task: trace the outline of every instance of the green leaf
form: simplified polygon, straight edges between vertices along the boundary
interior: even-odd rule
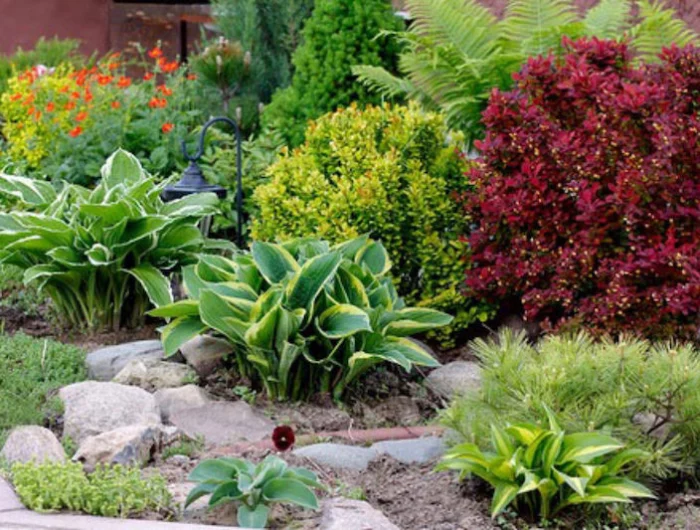
[[[437,310],[426,308],[407,308],[393,312],[394,320],[386,326],[385,331],[386,335],[403,336],[408,336],[427,331],[448,325],[452,322],[453,317],[447,314]]]
[[[209,502],[209,507],[214,507],[225,502],[228,502],[239,499],[244,495],[238,488],[237,481],[232,480],[219,485],[212,493]]]
[[[596,487],[603,487],[611,489],[629,498],[656,498],[652,491],[645,486],[639,483],[623,477],[608,477],[600,480]]]
[[[217,213],[218,209],[219,201],[218,197],[213,193],[195,193],[167,203],[162,207],[160,213],[170,217],[182,217],[193,216],[199,218]]]
[[[204,460],[197,465],[189,475],[188,480],[195,482],[216,482],[221,483],[226,482],[236,477],[239,471],[237,466],[225,459],[216,459]]]
[[[582,497],[586,495],[586,486],[590,479],[587,477],[573,477],[562,472],[556,469],[553,469],[554,476],[559,484],[566,483],[570,487],[577,493],[582,496]]]
[[[508,437],[507,433],[498,428],[495,424],[491,424],[491,442],[498,454],[504,457],[508,457],[512,455],[515,449]]]
[[[175,319],[165,326],[161,332],[161,338],[166,356],[171,356],[178,352],[181,346],[193,338],[205,332],[209,327],[201,321],[198,316],[182,316]]]
[[[389,272],[391,268],[391,264],[388,253],[381,243],[374,241],[370,241],[358,251],[355,257],[355,262],[360,265],[366,266],[369,271],[376,276],[381,276]]]
[[[199,316],[199,301],[186,299],[184,300],[180,300],[176,302],[158,307],[149,311],[147,314],[154,317],[169,318],[173,318],[187,316]]]
[[[367,234],[355,238],[335,245],[331,249],[332,251],[339,252],[345,258],[354,261],[358,251],[367,245],[369,238]]]
[[[114,257],[109,249],[105,246],[96,242],[86,253],[86,255],[90,263],[95,266],[106,266],[112,264],[114,261]]]
[[[251,254],[261,274],[270,285],[282,282],[286,278],[296,273],[300,268],[298,264],[291,254],[283,246],[257,241],[252,244]]]
[[[144,177],[144,172],[138,158],[130,153],[120,148],[110,156],[102,168],[101,173],[102,179],[108,189],[121,184],[129,185],[137,182]]]
[[[247,528],[265,528],[269,514],[269,508],[263,504],[259,504],[253,510],[244,504],[241,504],[238,509],[237,516],[237,522],[240,527]]]
[[[593,432],[585,432],[566,435],[564,438],[558,463],[565,463],[573,461],[585,464],[597,457],[616,451],[624,447],[622,443],[616,439],[610,436]]]
[[[542,429],[533,424],[525,423],[512,424],[506,428],[506,432],[518,441],[522,445],[528,446],[542,433]]]
[[[520,488],[518,484],[502,482],[496,485],[490,509],[492,517],[493,518],[503,511],[516,497]]]
[[[279,304],[264,315],[262,319],[251,325],[247,330],[244,337],[246,342],[249,346],[270,350],[273,346],[275,338],[275,331],[280,314],[281,307]]]
[[[143,288],[151,302],[157,307],[167,305],[173,302],[173,297],[169,281],[159,269],[150,264],[142,264],[131,269],[122,269],[122,271],[127,273],[134,277],[140,284]]]
[[[227,337],[231,341],[238,344],[245,344],[245,336],[250,324],[232,316],[232,311],[230,307],[222,297],[210,290],[204,290],[200,292],[200,317],[205,324]]]
[[[206,482],[197,485],[190,491],[185,501],[184,508],[186,508],[195,501],[203,496],[211,494],[218,487],[218,483],[206,483]]]
[[[262,492],[265,499],[269,501],[293,503],[306,508],[314,509],[318,509],[318,502],[316,497],[311,489],[299,480],[287,478],[277,478],[268,481],[263,487]]]
[[[401,353],[407,360],[416,365],[428,367],[438,367],[442,365],[433,357],[422,347],[415,342],[409,339],[401,337],[387,337],[384,342],[385,346]]]
[[[341,263],[342,257],[339,253],[330,253],[328,254],[316,256],[305,263],[300,270],[296,273],[287,286],[286,291],[287,307],[291,309],[303,308],[309,311],[316,298],[327,281],[331,279]]]
[[[51,183],[36,179],[10,175],[4,173],[0,173],[0,192],[10,195],[17,198],[26,204],[34,206],[40,206],[50,204],[56,199],[57,195],[56,191]]]
[[[586,495],[582,496],[577,493],[573,493],[564,500],[564,505],[588,503],[631,503],[632,501],[626,496],[618,491],[614,488],[601,487],[597,486],[591,486],[588,490]]]
[[[633,461],[650,457],[649,453],[640,449],[630,448],[622,451],[610,458],[605,465],[607,472],[612,475],[616,474],[627,464]]]
[[[347,337],[363,331],[372,331],[369,318],[366,312],[359,308],[348,304],[339,304],[329,308],[321,314],[318,320],[318,328],[323,335],[331,339],[339,339]]]

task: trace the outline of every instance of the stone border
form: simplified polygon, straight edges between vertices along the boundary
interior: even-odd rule
[[[35,530],[177,530],[244,530],[238,527],[201,525],[130,519],[120,519],[68,514],[42,514],[26,509],[16,495],[9,483],[0,477],[0,528],[5,528]]]

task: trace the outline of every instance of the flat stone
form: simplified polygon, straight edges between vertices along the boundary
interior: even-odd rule
[[[186,361],[197,373],[201,377],[205,377],[211,374],[221,366],[224,358],[233,352],[233,348],[230,343],[224,340],[206,335],[202,335],[194,338],[181,346],[180,350]]]
[[[149,462],[160,444],[160,428],[156,425],[131,425],[105,432],[99,435],[86,438],[80,445],[77,452],[73,457],[74,461],[81,462],[87,471],[91,472],[99,464],[116,464],[142,467]]]
[[[469,361],[455,361],[436,369],[429,374],[424,383],[435,392],[448,399],[460,394],[473,391],[478,391],[481,387],[481,370],[478,363]]]
[[[167,388],[176,388],[197,380],[198,376],[192,368],[184,364],[169,362],[157,359],[150,359],[132,359],[122,368],[112,381],[116,383],[140,387],[150,392]]]
[[[235,402],[211,402],[199,407],[180,410],[170,414],[170,422],[192,438],[203,437],[207,445],[225,445],[245,441],[253,442],[268,438],[276,425],[272,421],[258,414],[246,403],[242,401]]]
[[[8,482],[0,476],[0,513],[8,511],[25,509],[24,506],[21,502]]]
[[[212,399],[206,391],[197,385],[190,384],[177,388],[166,388],[156,391],[154,396],[161,413],[161,418],[164,423],[168,423],[172,414],[179,411],[203,406],[212,401]]]
[[[62,462],[66,460],[66,456],[65,451],[61,444],[54,434],[49,429],[34,425],[15,427],[9,435],[0,453],[0,457],[10,463],[20,462],[23,463],[34,461],[40,463],[47,461]]]
[[[160,423],[160,413],[154,397],[143,389],[109,382],[86,381],[70,385],[61,389],[58,393],[64,404],[64,436],[70,436],[79,446],[88,436],[95,436],[122,427],[133,425],[152,425]]]
[[[365,470],[370,462],[379,454],[375,449],[371,448],[340,444],[332,443],[319,443],[295,449],[292,453],[298,456],[305,457],[327,466],[337,469],[348,469],[360,471]]]
[[[379,453],[386,454],[401,462],[409,464],[416,463],[427,463],[441,456],[445,451],[445,446],[442,440],[437,437],[424,437],[415,439],[403,440],[384,441],[373,444],[371,448],[375,450]]]
[[[99,349],[89,353],[86,357],[86,362],[89,379],[101,381],[111,381],[131,359],[162,359],[164,355],[164,351],[160,340],[146,340],[122,344]]]
[[[319,530],[400,530],[400,528],[392,523],[384,514],[374,508],[367,502],[342,498],[335,498],[326,500],[322,504],[322,516]]]

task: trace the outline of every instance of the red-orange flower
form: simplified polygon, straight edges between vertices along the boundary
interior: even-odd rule
[[[168,62],[160,65],[162,69],[165,73],[169,73],[173,72],[179,68],[179,63],[176,61],[171,61],[173,62]]]
[[[108,65],[108,69],[110,70],[114,70],[120,67],[120,63],[116,62],[110,62]]]
[[[48,102],[45,109],[47,113],[48,112],[53,112],[55,109],[55,104],[52,102]]]
[[[169,96],[173,93],[172,89],[171,89],[165,85],[158,85],[157,90],[165,96]]]
[[[80,135],[83,131],[83,129],[79,126],[77,126],[69,132],[69,135],[74,138]]]
[[[35,95],[32,93],[31,93],[24,99],[23,104],[25,106],[31,105],[34,101],[35,99]]]
[[[67,85],[63,85],[59,90],[60,93],[67,93],[69,89],[69,86]]]
[[[27,109],[27,113],[29,116],[33,115],[36,111],[36,107],[32,106]]]
[[[113,77],[112,75],[97,75],[97,80],[100,85],[106,85],[112,82],[114,78]]]
[[[93,100],[93,96],[91,92],[88,90],[86,90],[85,93],[84,98],[86,102],[89,102]]]
[[[154,74],[150,72],[149,72],[145,74],[144,74],[143,78],[146,82],[147,81],[151,80],[154,76]]]
[[[84,121],[88,116],[87,112],[83,111],[81,111],[76,115],[75,120],[78,122]]]
[[[192,73],[191,73],[187,75],[187,80],[193,81],[197,79],[197,75]]]
[[[10,101],[17,101],[22,98],[22,94],[20,93],[16,93],[12,95],[10,99],[12,100]]]
[[[152,108],[163,108],[167,106],[167,100],[163,98],[152,97],[148,105]]]
[[[121,76],[118,81],[117,86],[120,88],[126,88],[130,86],[132,82],[131,78],[125,76]]]
[[[111,103],[111,107],[114,109],[119,109],[121,107],[121,103],[118,101],[114,101]]]
[[[75,102],[71,101],[70,101],[65,104],[65,110],[72,110],[74,109],[76,105]]]
[[[161,128],[162,132],[166,134],[172,131],[174,127],[174,126],[172,123],[168,122],[166,123],[164,123]]]
[[[74,90],[71,94],[71,97],[75,99],[80,99],[81,96],[79,92],[75,91]]]
[[[149,57],[154,58],[154,59],[159,58],[163,56],[163,52],[159,47],[155,47],[148,52]]]

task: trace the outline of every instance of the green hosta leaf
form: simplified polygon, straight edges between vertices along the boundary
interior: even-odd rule
[[[443,312],[427,308],[408,308],[393,312],[395,319],[386,326],[385,334],[399,336],[407,336],[423,332],[445,326],[452,322],[453,317]]]
[[[370,307],[370,302],[367,293],[361,280],[341,266],[337,272],[337,284],[342,287],[348,303],[361,308],[366,308]]]
[[[122,237],[122,241],[114,246],[115,253],[120,249],[134,244],[139,241],[145,238],[155,235],[172,221],[166,217],[162,216],[150,216],[143,218],[129,221],[126,226]]]
[[[190,225],[183,225],[169,229],[159,238],[157,250],[165,253],[169,253],[175,250],[190,248],[196,249],[205,242],[201,232],[196,226]]]
[[[188,480],[195,482],[205,482],[222,483],[227,482],[238,475],[239,469],[237,465],[223,458],[217,458],[219,459],[204,460],[197,465],[189,475]]]
[[[318,327],[322,334],[331,339],[338,339],[347,337],[363,331],[372,331],[369,318],[366,312],[361,309],[349,304],[340,304],[332,307],[323,312],[318,319]]]
[[[561,472],[557,469],[553,469],[553,474],[557,482],[560,484],[566,483],[570,487],[577,493],[582,496],[585,496],[586,485],[587,485],[590,479],[587,477],[573,477]]]
[[[161,334],[161,338],[166,356],[171,356],[178,352],[181,346],[193,338],[203,333],[208,330],[208,326],[202,322],[198,316],[183,316],[176,318],[163,328]]]
[[[190,265],[183,267],[182,272],[183,287],[188,296],[194,299],[198,299],[201,290],[208,288],[207,282],[203,281],[197,274],[195,265]]]
[[[204,482],[194,487],[189,493],[184,504],[184,508],[186,508],[198,499],[202,497],[210,494],[217,489],[218,485],[217,483],[210,483]]]
[[[401,337],[387,337],[384,342],[386,346],[399,352],[412,363],[417,365],[429,367],[439,367],[440,363],[423,348],[421,346],[409,339]]]
[[[17,198],[26,204],[34,206],[40,206],[52,203],[56,199],[57,195],[56,191],[51,183],[36,179],[16,176],[0,173],[0,192],[10,195]]]
[[[144,176],[144,172],[138,158],[124,150],[119,149],[109,157],[101,170],[102,179],[107,188],[111,188],[120,184],[133,184],[141,180]]]
[[[270,311],[279,304],[283,296],[283,292],[282,288],[278,286],[274,286],[257,299],[252,308],[250,314],[251,320],[256,321],[261,319]]]
[[[263,316],[263,318],[249,327],[245,334],[245,342],[250,346],[270,350],[273,346],[275,338],[275,331],[282,307],[278,304]]]
[[[302,482],[298,480],[287,478],[277,478],[268,481],[263,488],[263,496],[267,501],[286,502],[292,503],[307,508],[314,509],[318,509],[318,502],[316,497],[312,490]]]
[[[630,498],[656,498],[652,491],[640,483],[621,477],[608,477],[600,480],[600,482],[594,487],[605,487],[614,490],[623,495]]]
[[[564,438],[558,463],[565,463],[573,461],[585,464],[590,462],[594,458],[616,451],[624,447],[624,444],[612,437],[607,435],[591,432],[586,432],[567,435]]]
[[[605,468],[609,474],[614,475],[618,473],[624,466],[630,462],[643,459],[649,457],[649,453],[640,449],[630,448],[622,451],[615,455],[606,463]]]
[[[239,499],[244,495],[238,488],[237,481],[232,480],[221,484],[212,492],[209,502],[209,507],[214,507],[225,502],[228,502]]]
[[[248,507],[247,505],[242,504],[238,507],[237,518],[238,525],[245,528],[265,528],[269,514],[269,508],[263,504],[259,504],[253,509]]]
[[[46,280],[55,279],[75,287],[79,284],[80,278],[80,274],[74,271],[66,271],[60,267],[54,264],[44,264],[33,266],[25,270],[23,277],[23,281],[26,285],[36,281],[45,282]]]
[[[185,299],[187,300],[182,300],[169,304],[160,306],[148,312],[150,316],[165,318],[174,318],[186,316],[199,316],[199,303],[195,300]]]
[[[323,485],[319,482],[316,474],[307,469],[299,467],[291,467],[286,470],[282,476],[282,478],[291,478],[299,481],[313,488],[322,489]]]
[[[541,459],[544,473],[549,477],[551,477],[553,468],[558,459],[564,439],[564,432],[558,432],[557,434],[549,438],[542,450],[542,457]]]
[[[506,428],[506,432],[518,441],[522,445],[528,446],[539,436],[542,431],[543,430],[534,424],[522,423],[521,423],[511,425]]]
[[[531,444],[527,446],[526,450],[523,456],[523,462],[526,467],[530,468],[535,467],[539,467],[539,463],[541,460],[542,453],[547,446],[548,441],[555,435],[550,431],[542,431]]]
[[[7,245],[2,250],[6,252],[19,251],[23,251],[41,253],[45,253],[56,247],[54,244],[40,236],[34,235],[18,239]]]
[[[231,341],[238,344],[245,344],[245,336],[250,324],[232,316],[232,312],[230,307],[222,297],[210,290],[200,291],[200,317],[205,324],[227,337]]]
[[[83,214],[98,218],[104,225],[113,225],[123,220],[138,216],[138,212],[132,207],[128,201],[123,200],[107,204],[81,204],[78,210]]]
[[[493,446],[500,455],[504,457],[507,457],[513,454],[514,450],[513,445],[508,437],[507,433],[492,424],[491,427],[491,441]]]
[[[339,253],[331,253],[323,255],[317,256],[307,261],[297,273],[293,277],[287,286],[286,291],[286,306],[292,309],[302,308],[308,311],[326,282],[332,278],[340,264],[342,257]]]
[[[269,284],[276,284],[281,282],[286,278],[296,273],[300,268],[293,256],[283,246],[257,241],[253,243],[251,251],[254,261],[262,275]]]
[[[114,257],[111,251],[105,246],[101,244],[97,243],[92,246],[86,253],[86,255],[90,263],[95,266],[106,266],[112,264],[114,261]]]
[[[236,263],[221,256],[209,255],[200,255],[196,270],[197,276],[202,280],[208,282],[215,282],[240,281],[237,274],[237,268]]]
[[[591,486],[588,490],[586,495],[582,496],[577,493],[573,493],[564,500],[564,505],[588,503],[631,503],[632,501],[626,496],[614,488],[610,488],[601,486]]]
[[[160,306],[167,305],[173,302],[173,297],[168,278],[157,268],[150,264],[142,264],[133,269],[121,269],[135,278],[143,288],[150,300],[156,307]]]
[[[186,217],[190,216],[199,218],[217,213],[219,201],[218,197],[213,193],[197,193],[166,203],[160,210],[161,215],[173,217]]]
[[[490,509],[492,517],[494,517],[503,511],[516,497],[520,488],[518,484],[512,483],[505,483],[505,482],[496,485]]]
[[[387,273],[391,268],[391,264],[388,253],[382,244],[374,241],[370,241],[358,251],[355,257],[355,262],[366,267],[376,276],[381,276]]]
[[[83,268],[88,266],[88,262],[84,261],[84,256],[71,247],[57,247],[47,253],[51,258],[62,265],[72,268]]]
[[[552,410],[545,404],[542,404],[543,407],[547,416],[550,430],[556,433],[558,433],[562,431],[561,427],[560,427]]]
[[[344,258],[354,261],[357,254],[362,248],[366,246],[369,240],[369,236],[365,234],[354,239],[334,245],[330,250],[340,252]]]
[[[55,245],[60,246],[72,246],[75,235],[74,230],[66,223],[58,219],[44,215],[40,215],[26,212],[19,212],[12,215],[22,226],[31,231],[32,235],[38,235]]]

